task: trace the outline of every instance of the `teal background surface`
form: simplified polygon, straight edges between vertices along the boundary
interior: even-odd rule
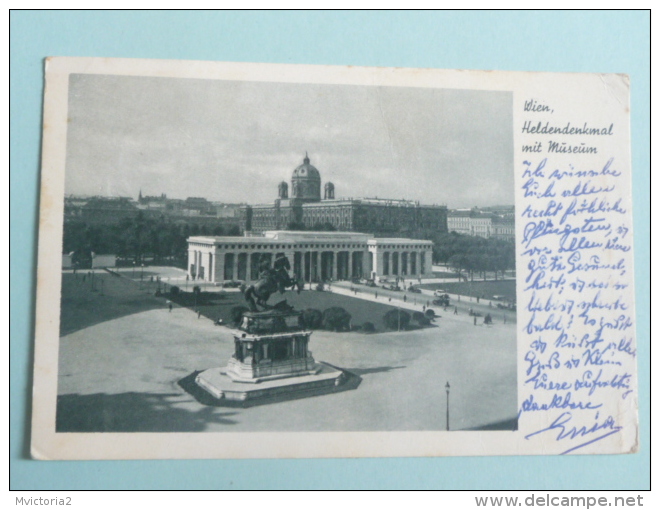
[[[10,15],[10,303],[10,488],[15,489],[360,489],[650,489],[650,139],[650,13],[643,11],[556,12],[552,11],[406,12],[236,12],[12,11]],[[29,458],[30,420],[39,170],[43,84],[43,59],[48,56],[120,57],[340,65],[535,71],[626,73],[631,77],[631,107],[637,325],[641,450],[633,455],[359,459],[271,460],[73,461],[34,461]]]

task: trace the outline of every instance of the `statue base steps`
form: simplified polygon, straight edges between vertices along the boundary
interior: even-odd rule
[[[353,384],[346,384],[352,377],[343,371],[330,365],[322,363],[315,363],[314,369],[304,375],[288,376],[276,378],[268,378],[257,381],[241,382],[231,371],[231,367],[208,369],[198,374],[195,380],[196,384],[221,403],[266,403],[269,399],[278,401],[319,395],[352,388]]]

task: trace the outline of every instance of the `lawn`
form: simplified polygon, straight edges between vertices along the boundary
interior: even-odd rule
[[[476,281],[470,282],[456,282],[438,283],[417,285],[418,288],[430,290],[443,289],[450,293],[452,293],[488,299],[493,299],[494,295],[504,296],[507,301],[516,302],[516,284],[515,280],[496,280]]]
[[[201,315],[212,320],[221,319],[227,324],[231,324],[231,310],[236,306],[248,306],[240,292],[202,292],[196,300],[193,293],[181,291],[175,298],[166,293],[158,297],[154,295],[158,287],[157,283],[146,280],[141,284],[130,279],[103,271],[96,271],[94,277],[94,290],[90,273],[80,272],[76,275],[65,273],[62,277],[60,337],[90,326],[120,317],[154,309],[167,308],[170,297],[175,304],[199,311]],[[377,333],[386,331],[383,321],[384,316],[393,306],[331,293],[307,290],[298,294],[290,290],[283,295],[275,294],[268,300],[271,305],[285,299],[297,310],[312,308],[323,311],[331,307],[343,307],[351,314],[353,327],[360,326],[366,322],[373,322]]]
[[[92,278],[92,271],[80,271],[76,274],[66,273],[62,275],[60,323],[60,336],[103,322],[117,318],[165,306],[164,299],[154,297],[152,292],[148,292],[148,284],[140,284],[104,271],[96,270]]]
[[[298,294],[291,291],[282,295],[276,294],[271,297],[268,303],[272,305],[284,299],[297,310],[304,310],[310,308],[318,309],[322,312],[331,307],[341,307],[345,309],[351,314],[353,326],[360,326],[366,322],[372,322],[375,326],[377,333],[386,331],[383,321],[384,314],[396,307],[332,293],[306,290]],[[202,315],[213,320],[222,319],[226,324],[231,324],[231,310],[236,306],[247,306],[245,300],[240,292],[202,292],[199,296],[196,309],[193,294],[188,292],[172,298],[176,303],[189,308],[198,310]]]

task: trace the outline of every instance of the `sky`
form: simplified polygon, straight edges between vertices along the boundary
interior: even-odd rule
[[[168,198],[204,197],[213,201],[232,203],[272,203],[277,196],[277,183],[290,180],[293,169],[301,164],[306,152],[324,182],[334,182],[336,198],[363,197],[416,200],[424,204],[440,204],[454,208],[514,204],[512,108],[511,92],[419,88],[233,81],[75,74],[70,76],[66,172],[66,194],[127,196],[167,194]]]

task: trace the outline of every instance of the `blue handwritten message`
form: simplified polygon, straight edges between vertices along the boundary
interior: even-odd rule
[[[517,207],[519,261],[518,306],[524,349],[520,354],[523,366],[520,398],[519,421],[526,440],[560,443],[560,453],[584,452],[583,448],[622,432],[629,418],[623,411],[635,407],[635,348],[632,294],[632,241],[630,208],[627,166],[607,151],[607,140],[617,132],[617,124],[593,126],[588,122],[553,122],[528,120],[522,126],[522,135],[540,137],[521,148],[524,156],[519,172],[523,207]]]

